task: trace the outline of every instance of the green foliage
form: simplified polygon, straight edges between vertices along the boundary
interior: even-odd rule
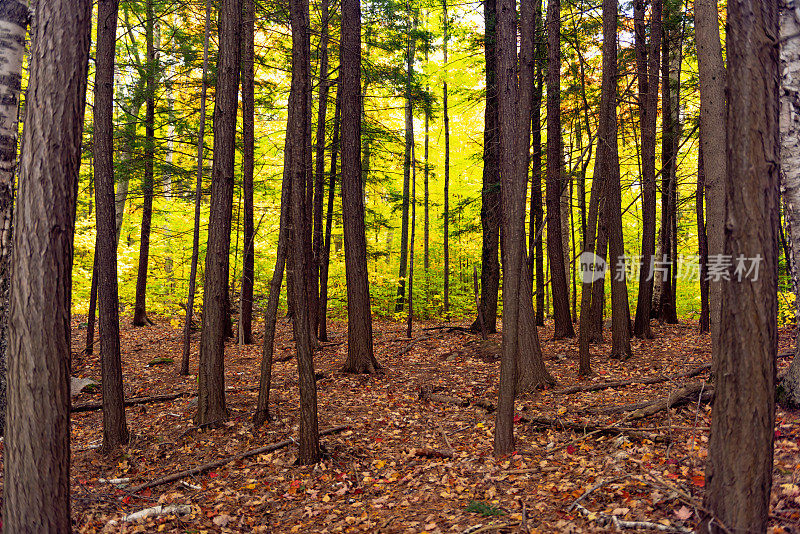
[[[465,509],[465,511],[479,514],[485,517],[489,517],[506,515],[508,513],[502,509],[489,504],[487,504],[477,501],[471,501]]]

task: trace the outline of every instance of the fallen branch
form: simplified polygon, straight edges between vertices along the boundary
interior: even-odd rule
[[[452,450],[439,450],[428,448],[415,449],[415,456],[419,457],[432,458],[453,458],[454,454],[453,454]]]
[[[606,382],[591,384],[578,385],[553,391],[553,394],[560,394],[564,395],[582,392],[587,392],[596,391],[613,388],[624,387],[630,385],[649,385],[686,378],[693,377],[710,370],[711,364],[706,364],[680,374],[671,377],[663,376],[648,378]]]
[[[591,521],[594,521],[598,526],[603,527],[613,525],[618,529],[645,529],[656,530],[666,532],[692,533],[693,531],[680,526],[665,525],[658,523],[643,521],[630,521],[621,519],[615,515],[610,515],[602,513],[595,513],[591,512],[580,504],[574,504],[574,508]]]
[[[134,522],[143,520],[148,518],[166,515],[185,515],[191,513],[192,509],[191,505],[169,505],[165,506],[159,505],[157,506],[141,510],[132,514],[126,515],[120,520],[111,520],[106,525],[112,527],[117,525],[121,522]]]
[[[297,442],[291,438],[290,439],[270,445],[255,449],[250,450],[236,455],[224,458],[190,469],[186,470],[135,486],[128,491],[131,494],[137,493],[145,489],[177,481],[183,478],[200,474],[222,466],[232,462],[250,457],[275,451],[286,447]],[[349,429],[350,425],[341,425],[319,432],[320,436],[328,435],[344,431]]]
[[[644,418],[669,408],[679,406],[697,401],[699,396],[700,402],[710,402],[714,396],[714,387],[700,383],[693,383],[673,391],[668,395],[652,401],[616,406],[607,407],[593,410],[587,410],[587,413],[594,414],[615,414],[619,413],[632,412],[628,419],[633,420]]]
[[[181,393],[166,394],[143,397],[136,397],[130,398],[124,401],[124,405],[128,406],[151,403],[165,402],[177,399],[181,397],[189,396],[193,396],[195,392],[179,392]],[[83,403],[83,404],[72,405],[71,411],[72,413],[98,410],[102,409],[102,403]]]

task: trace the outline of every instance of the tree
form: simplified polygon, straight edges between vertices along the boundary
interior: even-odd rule
[[[706,475],[705,509],[700,526],[700,532],[763,532],[767,529],[773,462],[775,361],[777,354],[777,246],[779,165],[780,151],[778,110],[779,76],[778,48],[773,44],[779,34],[777,2],[741,1],[728,3],[726,42],[729,74],[728,90],[725,198],[725,228],[722,254],[759,269],[745,273],[733,268],[729,272],[731,279],[722,283],[720,328],[711,334],[718,338],[712,358],[715,391]]]
[[[708,245],[705,219],[704,200],[705,176],[704,155],[701,141],[698,151],[698,165],[695,207],[696,211],[700,276],[701,308],[699,323],[699,330],[701,334],[710,332],[709,288],[710,282],[708,278]]]
[[[254,111],[254,37],[255,9],[254,0],[243,0],[241,81],[243,125],[242,136],[243,147],[242,154],[242,173],[244,214],[243,257],[238,334],[240,344],[252,344],[252,322],[254,267],[254,241],[255,240],[253,194],[254,156],[254,130],[255,126]]]
[[[721,48],[718,5],[716,0],[696,0],[694,9],[695,36],[696,40],[700,97],[700,142],[703,148],[705,176],[705,188],[708,242],[708,254],[715,256],[721,254],[724,228],[724,204],[725,194],[724,187],[726,172],[725,142],[726,128],[726,74]],[[721,283],[712,280],[710,284],[709,304],[711,328],[712,333],[719,325]]]
[[[5,424],[6,389],[6,367],[8,344],[8,316],[10,292],[13,232],[14,184],[17,159],[17,140],[19,97],[22,79],[22,65],[25,49],[24,42],[29,17],[27,3],[20,0],[8,0],[0,3],[0,19],[5,29],[6,38],[0,48],[0,63],[3,76],[0,76],[0,137],[3,141],[0,145],[0,304],[0,384],[0,436],[4,432]]]
[[[532,141],[531,199],[529,223],[529,270],[532,277],[535,273],[536,287],[536,325],[544,326],[545,308],[545,291],[546,283],[545,278],[543,237],[544,225],[544,212],[542,198],[542,166],[541,111],[544,83],[544,66],[547,56],[547,45],[543,24],[542,1],[536,0],[534,35],[535,39],[535,84],[533,94],[533,102],[531,107]]]
[[[445,143],[444,166],[444,200],[443,223],[444,270],[444,316],[449,317],[450,301],[450,275],[449,224],[450,215],[449,210],[450,154],[450,139],[448,97],[447,77],[449,25],[447,9],[447,0],[442,0],[443,12],[443,49],[444,69],[443,92],[443,111]]]
[[[639,278],[639,289],[633,334],[642,339],[652,337],[650,319],[653,290],[653,272],[651,267],[655,261],[656,211],[656,179],[655,168],[656,146],[656,121],[658,110],[659,66],[659,53],[661,46],[662,24],[662,0],[653,0],[651,15],[649,50],[646,42],[644,16],[644,0],[636,0],[634,5],[637,22],[635,31],[639,94],[639,108],[642,137],[642,171],[641,175],[642,195],[642,260]]]
[[[3,528],[9,532],[39,532],[58,533],[71,531],[70,510],[70,411],[69,375],[70,371],[71,275],[77,187],[87,79],[91,16],[91,3],[84,0],[53,0],[38,3],[36,17],[32,22],[28,88],[17,208],[14,217],[14,249],[9,326],[8,399],[4,457],[5,481],[3,501]]]
[[[200,102],[199,125],[197,148],[197,173],[195,191],[193,242],[185,322],[183,333],[183,348],[180,375],[189,375],[189,364],[191,329],[194,303],[197,269],[199,258],[200,219],[202,194],[204,137],[206,113],[207,79],[211,8],[211,0],[206,0],[205,9],[205,32],[203,54],[203,63]]]
[[[117,253],[113,153],[113,100],[115,51],[119,0],[100,0],[98,4],[98,20],[96,52],[94,119],[94,161],[97,233],[97,279],[99,308],[100,352],[102,372],[103,430],[103,450],[110,451],[129,442],[129,434],[125,413],[119,331],[119,305],[117,281]]]
[[[497,0],[485,0],[484,5],[485,33],[484,38],[486,93],[483,156],[481,223],[482,229],[481,294],[480,303],[481,307],[480,312],[487,332],[496,332],[497,306],[500,276],[500,265],[498,255],[501,215],[501,201],[499,159],[499,136],[497,82],[497,47],[496,42]],[[477,329],[481,323],[477,318],[472,327]]]
[[[342,206],[344,230],[348,312],[348,354],[343,371],[354,373],[374,373],[381,368],[374,355],[372,325],[367,269],[363,198],[361,186],[361,107],[363,103],[360,98],[361,80],[361,12],[359,0],[342,0],[340,79],[341,102]]]
[[[214,157],[212,167],[212,185],[208,240],[206,260],[201,339],[199,360],[198,408],[195,420],[197,425],[210,425],[226,420],[228,416],[225,400],[224,351],[225,323],[229,321],[228,302],[226,297],[229,272],[229,258],[232,202],[233,196],[235,141],[240,63],[240,37],[242,12],[240,0],[222,0],[219,5],[219,40],[220,44],[214,115]]]
[[[328,277],[329,271],[331,238],[333,222],[333,209],[337,169],[337,160],[340,141],[339,137],[341,108],[340,90],[337,90],[334,115],[334,120],[331,153],[331,166],[329,174],[328,197],[326,215],[325,240],[321,254],[320,267],[320,295],[319,340],[328,341],[327,328]]]
[[[146,292],[149,257],[151,226],[153,206],[155,143],[155,99],[157,63],[154,42],[154,32],[155,18],[153,6],[153,0],[146,0],[146,21],[145,19],[147,58],[146,73],[146,92],[144,170],[142,185],[143,193],[143,201],[140,248],[136,288],[136,300],[134,308],[133,325],[138,326],[145,326],[148,322],[146,310]]]
[[[560,44],[560,0],[550,0],[547,7],[548,62],[547,79],[547,169],[546,192],[547,214],[547,244],[553,292],[553,305],[555,326],[554,339],[574,337],[574,330],[571,322],[562,236],[562,223],[560,211],[560,199],[564,181],[563,152],[561,130],[560,67],[561,63]]]

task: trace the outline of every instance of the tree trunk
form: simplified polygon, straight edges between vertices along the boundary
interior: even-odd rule
[[[537,0],[536,5],[535,36],[536,58],[536,74],[531,111],[532,133],[532,160],[530,232],[529,255],[530,268],[531,274],[535,269],[536,291],[536,325],[544,327],[545,308],[545,278],[543,234],[544,214],[542,198],[542,175],[541,109],[544,81],[544,70],[547,54],[542,15],[542,3]]]
[[[57,533],[70,532],[70,403],[69,382],[70,364],[71,278],[76,201],[87,79],[91,16],[91,3],[84,0],[52,0],[38,3],[31,30],[31,46],[24,127],[18,202],[14,215],[14,237],[9,326],[7,426],[4,445],[4,479],[11,482],[5,484],[3,499],[3,527],[6,532]],[[26,21],[27,11],[18,6],[8,12],[20,26]]]
[[[310,201],[307,194],[307,185],[310,179],[310,123],[311,119],[310,94],[310,43],[309,6],[307,0],[290,0],[290,10],[292,33],[292,79],[287,127],[288,145],[288,164],[291,186],[290,235],[288,261],[288,280],[294,306],[293,331],[297,352],[300,398],[299,464],[306,465],[318,462],[320,457],[317,410],[317,397],[312,344],[311,318],[309,312],[308,280],[310,275],[310,251],[307,246],[310,233],[308,212],[306,202]]]
[[[721,317],[712,361],[715,390],[703,506],[708,512],[702,514],[700,532],[765,532],[768,524],[773,464],[773,439],[775,431],[774,381],[777,350],[777,239],[780,142],[779,135],[779,74],[778,47],[774,45],[779,35],[777,2],[757,2],[741,0],[728,3],[726,47],[729,68],[728,91],[725,202],[726,209],[723,254],[734,259],[743,256],[750,267],[758,265],[757,275],[729,270],[731,280],[722,284]]]
[[[640,338],[651,338],[650,318],[653,292],[653,274],[652,267],[655,261],[656,207],[656,181],[655,168],[656,146],[656,122],[658,110],[659,66],[662,29],[662,0],[654,0],[652,6],[649,51],[645,38],[644,15],[644,0],[636,0],[635,7],[638,21],[636,29],[636,49],[639,91],[639,106],[642,137],[642,170],[641,174],[642,196],[642,257],[639,276],[639,288],[633,335]]]
[[[125,413],[119,331],[119,305],[117,281],[117,255],[113,155],[113,83],[118,5],[118,0],[101,0],[98,4],[98,20],[96,54],[94,117],[94,138],[97,247],[96,246],[99,309],[100,351],[102,374],[103,424],[103,451],[109,452],[129,442],[129,434]]]
[[[155,146],[155,98],[156,76],[157,69],[154,42],[154,34],[155,16],[153,10],[153,0],[146,0],[146,18],[145,22],[147,62],[145,134],[144,159],[144,173],[142,185],[143,197],[140,249],[139,255],[133,323],[134,326],[144,326],[148,324],[146,309],[146,294],[153,201]]]
[[[242,12],[240,0],[222,0],[219,6],[219,39],[220,45],[214,115],[214,155],[212,169],[212,185],[205,273],[201,339],[199,355],[198,407],[195,423],[202,426],[214,424],[227,420],[228,414],[225,401],[224,344],[226,325],[230,318],[226,296],[229,271],[229,258],[234,175],[235,142],[241,50],[240,37]]]
[[[313,250],[312,273],[317,294],[319,295],[319,281],[324,242],[323,225],[323,208],[325,173],[325,148],[326,116],[328,104],[328,94],[329,90],[328,69],[329,20],[330,16],[328,0],[322,0],[320,7],[322,13],[320,49],[319,95],[315,153],[315,179],[313,201]],[[318,305],[316,321],[312,326],[320,339],[320,319],[323,313],[317,297]]]
[[[612,344],[611,357],[625,360],[632,356],[630,342],[631,326],[624,260],[625,255],[623,229],[622,225],[620,171],[619,164],[616,96],[617,92],[617,0],[603,0],[603,94],[601,98],[600,121],[604,123],[605,129],[602,142],[608,146],[604,158],[604,186],[606,201],[605,215],[607,220],[609,243],[609,262],[613,275],[611,282],[612,302]],[[607,77],[610,83],[605,83]]]
[[[339,147],[339,136],[341,107],[340,90],[337,89],[334,117],[333,134],[331,153],[331,167],[329,175],[328,198],[326,217],[325,242],[323,247],[320,268],[320,315],[319,340],[328,342],[327,321],[328,281],[331,239],[333,220],[333,211],[337,166],[337,159]]]
[[[180,374],[185,376],[189,374],[189,363],[191,328],[194,304],[197,269],[199,258],[199,242],[202,191],[203,171],[203,161],[204,137],[206,113],[207,79],[211,5],[211,0],[206,0],[205,21],[205,31],[203,59],[202,84],[200,102],[199,126],[197,148],[197,175],[195,191],[194,218],[193,243],[185,323],[183,333],[183,348]]]
[[[444,200],[443,223],[444,275],[444,308],[445,318],[449,320],[450,300],[450,261],[449,238],[449,221],[450,217],[449,204],[450,158],[450,142],[449,119],[447,75],[448,54],[449,24],[447,8],[447,0],[442,0],[443,12],[443,71],[444,75],[443,86],[443,121],[445,141],[444,168]]]
[[[341,20],[342,49],[352,51],[341,56],[340,78],[341,104],[341,142],[342,164],[341,184],[345,247],[345,263],[348,311],[348,352],[343,371],[351,373],[374,373],[381,368],[374,355],[372,326],[367,267],[363,196],[361,192],[361,111],[363,103],[359,97],[361,85],[361,12],[359,0],[343,0]]]
[[[97,302],[97,286],[98,282],[97,277],[98,249],[97,241],[95,241],[92,275],[90,291],[90,297],[87,318],[85,352],[86,355],[92,355],[94,346],[96,330]]]
[[[704,161],[703,145],[702,140],[699,144],[698,159],[697,188],[696,186],[696,216],[697,222],[700,284],[701,300],[701,310],[699,324],[699,328],[701,334],[710,332],[709,293],[709,279],[707,278],[708,246],[704,212],[704,197],[705,179],[706,175]]]
[[[547,81],[547,179],[546,187],[547,205],[547,244],[553,294],[554,319],[555,323],[554,339],[574,337],[574,332],[570,316],[567,284],[562,237],[562,225],[560,209],[560,199],[563,181],[563,154],[561,134],[561,110],[560,67],[561,63],[560,42],[560,0],[550,0],[547,9],[548,62]]]
[[[252,344],[252,323],[254,268],[254,241],[255,237],[253,195],[254,159],[254,129],[255,125],[254,112],[254,34],[255,12],[254,0],[243,0],[241,81],[243,126],[242,135],[242,172],[244,215],[243,260],[238,331],[240,344]]]
[[[412,182],[410,203],[411,203],[410,233],[409,274],[408,297],[408,310],[406,334],[408,338],[412,338],[412,333],[414,313],[414,302],[413,295],[414,285],[415,235],[416,213],[416,171],[415,140],[412,144]],[[414,138],[412,129],[412,139]]]
[[[800,260],[800,166],[800,151],[800,92],[800,42],[795,38],[783,40],[781,44],[781,103],[780,125],[781,131],[781,173],[786,224],[786,235],[789,247],[789,254],[787,259],[795,293],[796,315],[800,318],[800,302],[798,298],[798,274],[797,267]],[[793,408],[800,407],[800,356],[800,344],[796,343],[795,354],[789,369],[778,386],[778,401],[783,405]],[[794,0],[782,0],[780,4],[780,31],[781,37],[793,36],[800,32],[800,22],[796,10],[799,4]]]
[[[499,289],[500,269],[498,254],[500,233],[501,203],[499,164],[499,131],[498,118],[496,25],[497,21],[497,0],[486,0],[484,4],[485,34],[484,40],[486,69],[486,93],[483,160],[481,221],[482,229],[482,252],[480,313],[487,332],[496,332],[497,306]],[[477,318],[473,324],[473,328],[477,328],[480,323]]]

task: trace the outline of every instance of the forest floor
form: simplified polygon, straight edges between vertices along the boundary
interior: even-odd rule
[[[590,412],[604,407],[655,400],[689,383],[708,381],[707,371],[690,378],[567,394],[559,388],[610,381],[680,375],[710,361],[710,339],[692,322],[654,327],[655,340],[633,341],[634,357],[625,362],[608,359],[609,344],[592,347],[595,376],[583,382],[577,379],[577,340],[552,341],[552,324],[539,330],[547,366],[559,385],[518,399],[517,454],[498,459],[492,455],[494,414],[477,405],[464,406],[419,400],[422,389],[451,397],[497,400],[499,334],[482,343],[480,336],[461,331],[423,330],[441,325],[417,323],[411,347],[400,323],[375,321],[375,353],[387,373],[375,376],[345,375],[340,370],[346,356],[346,323],[332,323],[332,342],[316,354],[320,430],[349,424],[349,430],[322,437],[327,458],[317,466],[294,466],[295,446],[233,462],[201,474],[132,494],[106,480],[129,477],[131,486],[298,435],[298,390],[295,359],[275,363],[273,374],[273,422],[255,431],[250,420],[256,401],[261,351],[259,330],[254,346],[226,345],[227,402],[231,421],[219,428],[201,431],[191,422],[196,408],[196,352],[189,377],[178,377],[181,343],[180,329],[167,319],[157,319],[154,326],[135,328],[123,317],[121,334],[126,397],[185,392],[173,401],[131,406],[126,411],[132,435],[131,444],[113,455],[100,455],[102,419],[100,410],[72,414],[72,494],[75,531],[83,532],[383,532],[406,533],[523,532],[520,522],[531,532],[591,532],[615,530],[612,521],[647,522],[669,532],[695,528],[702,502],[711,406],[697,401],[636,420],[626,420],[631,412],[603,415]],[[800,413],[777,410],[771,526],[774,532],[800,532]],[[183,516],[167,515],[132,523],[119,523],[124,515],[159,505],[188,505]],[[73,376],[100,379],[99,356],[73,355]],[[291,325],[280,319],[275,358],[292,355]],[[84,346],[85,319],[74,318],[73,346]],[[623,428],[623,434],[581,432],[581,425]],[[779,354],[790,348],[792,331],[781,329]],[[99,402],[100,393],[81,393],[72,403]],[[528,422],[535,416],[550,418],[573,428]],[[778,366],[784,370],[791,360],[782,353]]]

